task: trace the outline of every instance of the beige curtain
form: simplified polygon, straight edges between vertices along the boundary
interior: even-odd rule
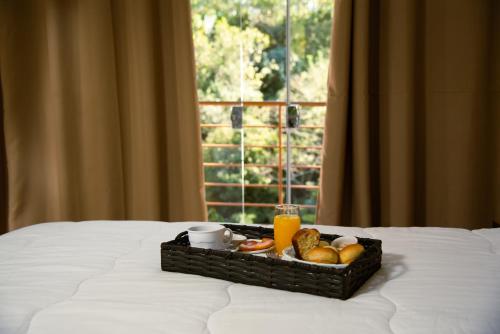
[[[473,228],[489,227],[500,218],[500,61],[500,1],[490,0],[336,0],[335,7],[329,81],[329,89],[318,223],[332,225],[377,226],[439,226]]]
[[[29,1],[0,1],[0,71],[3,96],[3,117],[5,141],[7,203],[8,214],[3,229],[12,229],[46,221],[104,219],[147,219],[173,221],[206,219],[201,158],[201,143],[195,84],[194,58],[190,17],[190,4],[188,0],[71,0],[33,0]]]

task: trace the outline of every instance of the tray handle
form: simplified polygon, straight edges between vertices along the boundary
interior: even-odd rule
[[[186,231],[184,231],[180,233],[176,236],[175,240],[177,241],[181,239],[189,233]]]

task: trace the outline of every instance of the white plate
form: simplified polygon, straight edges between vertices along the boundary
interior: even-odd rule
[[[292,261],[306,264],[315,265],[324,267],[337,268],[344,268],[348,266],[347,264],[331,264],[319,263],[301,260],[296,258],[295,256],[295,252],[293,246],[290,246],[283,250],[282,260]]]
[[[358,243],[358,241],[356,237],[352,236],[344,236],[336,239],[331,242],[331,246],[337,249],[338,250],[340,250],[345,247],[349,245]]]

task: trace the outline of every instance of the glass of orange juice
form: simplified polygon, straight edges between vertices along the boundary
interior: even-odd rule
[[[293,236],[300,228],[301,224],[301,220],[299,214],[299,206],[297,205],[283,204],[285,205],[277,205],[275,208],[274,227],[274,236],[276,251],[280,256],[284,249],[291,245]]]

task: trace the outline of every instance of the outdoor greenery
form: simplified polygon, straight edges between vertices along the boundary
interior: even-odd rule
[[[284,0],[192,0],[193,35],[196,55],[198,95],[200,101],[284,101],[286,92],[285,81],[286,32],[285,19],[286,9]],[[326,86],[332,12],[332,0],[293,0],[291,4],[292,34],[290,90],[292,101],[322,102],[326,100]],[[204,147],[204,162],[232,163],[238,165],[231,167],[205,167],[205,182],[238,183],[255,184],[278,184],[278,169],[270,167],[240,167],[242,156],[241,147]],[[247,128],[243,131],[226,127],[206,128],[202,129],[203,144],[230,144],[245,145],[278,145],[278,132],[276,128]],[[207,191],[207,201],[220,202],[278,203],[278,188],[250,188],[232,187],[208,186]],[[243,215],[241,206],[233,207],[209,206],[209,219],[213,221],[226,221],[256,223],[272,223],[273,208],[246,207]],[[278,107],[245,107],[243,119],[245,125],[252,124],[278,125]],[[278,148],[244,148],[244,164],[278,164]],[[230,106],[201,106],[201,122],[205,124],[230,124]],[[322,129],[302,128],[293,132],[291,144],[303,146],[322,146]],[[297,147],[292,150],[293,165],[320,165],[320,150],[316,148],[306,150]],[[293,169],[292,184],[303,185],[318,185],[319,169]],[[323,125],[324,107],[301,108],[301,125]],[[292,199],[295,204],[316,204],[317,191],[308,189],[293,189]],[[303,223],[313,223],[315,219],[315,209],[302,210]],[[287,150],[283,150],[283,162]],[[287,139],[283,136],[283,146]],[[284,172],[283,181],[287,178]]]

